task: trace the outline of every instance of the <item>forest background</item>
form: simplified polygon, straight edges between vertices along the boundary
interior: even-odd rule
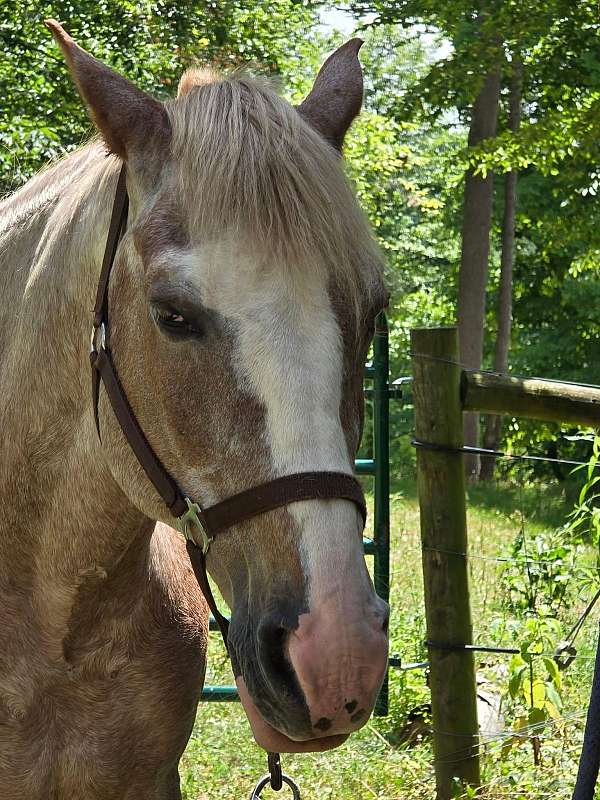
[[[513,0],[355,0],[344,5],[286,0],[143,0],[81,0],[49,2],[0,2],[0,195],[18,187],[45,164],[82,144],[93,131],[42,20],[49,15],[60,19],[82,45],[158,97],[173,95],[181,70],[193,63],[214,63],[226,69],[248,63],[277,79],[288,98],[299,101],[326,54],[352,32],[367,40],[361,52],[366,79],[365,110],[353,128],[346,149],[347,168],[384,249],[391,292],[392,375],[408,375],[408,333],[411,327],[459,322],[464,365],[590,383],[600,383],[600,164],[597,132],[600,128],[600,60],[598,7],[595,0],[540,0],[526,4]],[[478,435],[471,420],[466,441],[494,448],[527,438],[551,452],[574,449],[555,426],[520,426],[488,419]],[[491,477],[488,462],[481,477]],[[469,466],[475,479],[479,466]]]

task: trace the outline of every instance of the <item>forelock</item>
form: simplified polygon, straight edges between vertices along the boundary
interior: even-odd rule
[[[289,269],[327,269],[334,282],[350,292],[350,300],[364,308],[364,297],[381,284],[381,258],[365,218],[357,203],[337,152],[308,125],[291,105],[278,96],[270,81],[241,71],[222,77],[213,72],[193,70],[186,73],[181,80],[178,99],[166,105],[172,128],[172,149],[177,179],[185,207],[191,242],[218,238],[224,234],[240,236],[247,247]]]

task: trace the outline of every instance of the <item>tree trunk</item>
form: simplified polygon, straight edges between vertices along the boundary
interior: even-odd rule
[[[516,219],[518,171],[512,170],[505,175],[504,212],[503,216],[501,268],[497,315],[497,332],[494,357],[494,371],[501,373],[507,372],[508,367],[508,357],[510,345],[512,320],[513,273],[515,242],[515,225]],[[518,132],[520,126],[523,65],[519,58],[514,56],[509,101],[509,128],[514,133]],[[499,448],[502,432],[502,416],[488,415],[485,420],[485,428],[483,445],[486,449],[495,450]],[[481,462],[480,479],[489,481],[493,477],[495,458],[484,457]]]
[[[461,262],[459,276],[458,309],[457,313],[460,345],[460,356],[462,364],[468,369],[480,369],[482,357],[486,292],[494,186],[492,172],[483,177],[468,170],[465,181]],[[500,69],[496,68],[489,72],[474,103],[468,140],[469,147],[474,147],[496,134],[500,87]],[[479,424],[478,415],[471,413],[464,416],[464,445],[479,446]],[[480,460],[475,456],[465,456],[466,473],[469,480],[476,479]]]

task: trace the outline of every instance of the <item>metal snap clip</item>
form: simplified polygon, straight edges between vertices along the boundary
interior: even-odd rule
[[[280,758],[280,754],[275,752],[268,752],[268,767],[270,775],[271,788],[275,791],[279,791],[282,787],[282,771]]]
[[[175,526],[184,536],[188,540],[197,546],[201,548],[203,554],[206,555],[213,539],[206,530],[200,519],[202,511],[199,505],[192,502],[188,497],[184,497],[185,501],[188,507],[187,511],[178,518]]]

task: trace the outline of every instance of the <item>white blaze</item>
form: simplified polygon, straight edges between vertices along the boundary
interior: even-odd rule
[[[185,259],[186,277],[198,285],[202,303],[234,321],[238,332],[236,360],[237,380],[265,406],[267,438],[276,476],[306,471],[329,470],[352,474],[352,466],[340,420],[340,408],[343,374],[343,351],[340,329],[328,296],[325,271],[314,268],[290,270],[284,265],[258,264],[229,241],[222,241],[188,254]],[[356,508],[349,502],[341,500],[323,501],[314,500],[291,504],[288,509],[302,530],[302,545],[304,564],[311,585],[311,604],[321,592],[329,595],[348,579],[347,568],[364,572],[361,550],[360,517]]]

